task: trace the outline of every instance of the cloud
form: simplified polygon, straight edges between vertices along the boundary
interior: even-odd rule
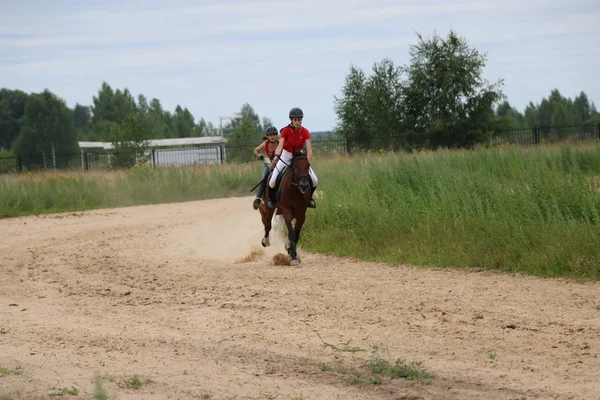
[[[584,89],[592,96],[600,91],[594,66],[600,62],[594,40],[600,33],[598,0],[534,0],[528,1],[456,0],[450,3],[439,0],[404,1],[388,0],[308,0],[303,2],[203,0],[201,4],[182,0],[148,0],[141,5],[113,0],[97,3],[59,0],[45,3],[27,2],[2,6],[4,20],[0,28],[0,85],[32,90],[48,87],[59,95],[80,101],[91,98],[103,79],[159,99],[165,104],[181,104],[206,113],[237,109],[242,102],[252,100],[272,116],[271,110],[286,113],[273,101],[288,84],[290,74],[303,83],[294,87],[294,98],[300,102],[316,104],[313,115],[321,115],[323,129],[333,122],[332,97],[339,92],[350,62],[368,71],[373,63],[387,57],[399,64],[408,63],[408,46],[417,42],[415,31],[429,37],[435,32],[444,37],[451,28],[466,37],[470,44],[487,53],[489,61],[485,73],[490,79],[505,78],[505,91],[512,103],[523,104],[556,86],[566,93]],[[196,95],[199,89],[205,96]]]
[[[301,32],[324,30],[333,33],[333,29],[345,29],[367,28],[395,22],[399,18],[437,16],[445,19],[449,16],[458,14],[457,19],[468,19],[471,14],[489,14],[499,21],[507,15],[539,11],[543,5],[545,11],[577,5],[588,5],[594,0],[581,0],[577,2],[558,0],[549,3],[541,0],[506,0],[502,2],[489,0],[446,3],[442,2],[416,3],[412,5],[391,5],[384,3],[379,4],[366,1],[328,1],[306,0],[302,3],[290,2],[248,2],[237,5],[219,3],[208,6],[167,7],[144,10],[126,8],[116,11],[99,9],[83,12],[59,14],[50,19],[45,16],[23,18],[20,14],[1,27],[0,32],[24,35],[28,37],[0,39],[0,47],[76,46],[102,44],[133,43],[143,41],[167,42],[203,39],[207,36],[239,34],[259,34]],[[502,20],[507,31],[506,20]]]

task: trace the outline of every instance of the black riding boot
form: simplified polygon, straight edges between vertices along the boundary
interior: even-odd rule
[[[316,187],[312,187],[311,192],[311,198],[308,205],[309,208],[316,208],[316,204],[313,198],[313,195],[316,189]]]
[[[276,188],[269,188],[269,198],[267,203],[267,207],[270,208],[276,208]]]
[[[265,189],[265,184],[263,181],[259,186],[257,191],[257,195],[253,203],[253,207],[255,210],[258,209],[261,203],[261,201],[263,197]]]

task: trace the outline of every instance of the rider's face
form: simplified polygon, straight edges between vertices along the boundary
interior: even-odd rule
[[[273,134],[269,134],[271,135],[267,135],[267,139],[271,142],[275,142],[277,136]]]
[[[293,127],[297,129],[301,126],[302,122],[302,117],[293,117],[292,119],[292,123]]]

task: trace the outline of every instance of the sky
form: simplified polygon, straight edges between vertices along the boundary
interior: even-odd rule
[[[288,113],[291,107],[302,107],[305,116],[303,124],[311,131],[331,130],[335,127],[334,96],[339,97],[351,65],[359,67],[369,76],[373,65],[388,57],[398,66],[410,63],[410,46],[417,44],[417,32],[430,39],[435,33],[445,38],[451,28],[466,39],[470,45],[488,56],[483,76],[490,81],[505,80],[502,89],[509,102],[521,112],[530,101],[538,103],[556,87],[564,96],[573,98],[583,90],[600,107],[600,45],[594,44],[600,37],[600,0],[242,0],[139,0],[135,1],[37,0],[0,0],[0,87],[22,90],[29,93],[49,89],[72,107],[76,104],[91,105],[103,81],[113,87],[160,100],[164,108],[172,112],[178,104],[189,109],[197,121],[202,118],[218,127],[220,116],[229,116],[239,111],[244,103],[249,103],[260,117],[269,117],[279,129],[288,123]]]

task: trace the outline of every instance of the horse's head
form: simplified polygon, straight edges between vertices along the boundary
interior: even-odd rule
[[[302,151],[298,151],[294,153],[293,164],[293,176],[294,182],[299,189],[302,194],[310,191],[310,178],[309,173],[310,163]]]

